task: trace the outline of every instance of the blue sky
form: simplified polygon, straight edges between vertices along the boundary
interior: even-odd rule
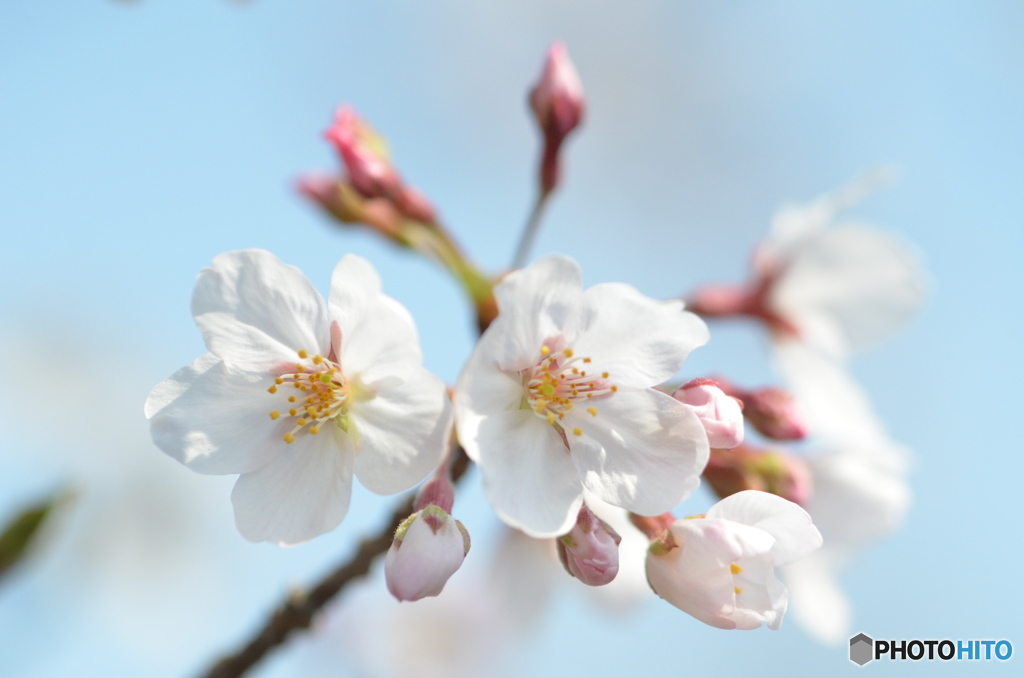
[[[1024,121],[1024,8],[1014,2],[582,2],[410,2],[8,0],[0,8],[0,337],[8,379],[0,388],[6,442],[0,452],[0,514],[65,483],[79,487],[81,510],[57,525],[28,566],[0,589],[0,651],[18,675],[188,674],[234,643],[284,589],[321,573],[388,505],[363,492],[341,531],[294,549],[249,545],[233,529],[227,479],[191,475],[149,445],[140,407],[150,387],[204,350],[188,310],[194,275],[222,250],[262,246],[303,269],[323,291],[334,263],[347,251],[368,256],[419,324],[428,368],[453,381],[473,343],[470,319],[453,284],[438,271],[363,234],[335,229],[294,195],[291,183],[303,171],[336,166],[321,134],[337,104],[350,101],[387,137],[404,176],[432,198],[469,253],[491,271],[507,266],[532,195],[537,146],[524,98],[550,40],[564,38],[589,94],[587,127],[569,143],[565,190],[554,199],[535,253],[562,252],[579,260],[588,283],[625,280],[653,297],[674,297],[702,282],[741,279],[751,247],[780,203],[811,198],[880,163],[898,167],[901,179],[856,209],[856,216],[902,235],[926,260],[932,286],[925,308],[896,338],[851,365],[893,435],[915,451],[914,502],[904,530],[867,552],[844,582],[856,606],[856,627],[877,637],[1008,638],[1024,648],[1018,612],[1024,603],[1012,569],[1022,556],[1018,482],[1023,470],[1015,426],[1020,397]],[[596,616],[572,592],[559,594],[536,638],[518,649],[515,665],[531,673],[617,675],[666,668],[735,674],[768,664],[816,672],[851,670],[842,649],[819,647],[791,623],[780,632],[726,633],[707,628],[654,599],[630,619]],[[688,361],[687,374],[723,371],[751,384],[769,380],[764,338],[753,326],[712,325],[712,342]],[[24,399],[24,383],[43,362],[56,385],[83,382],[77,401],[56,391],[47,411]],[[273,660],[257,675],[284,676],[304,665],[301,645]],[[146,537],[136,548],[110,536],[119,530]],[[924,671],[920,664],[873,670]],[[486,548],[489,517],[478,528]]]

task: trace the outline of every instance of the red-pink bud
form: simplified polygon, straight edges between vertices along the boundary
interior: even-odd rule
[[[764,436],[778,440],[800,440],[806,436],[808,427],[804,416],[791,394],[779,388],[767,387],[741,394],[734,394],[744,402],[744,416]]]
[[[744,434],[743,415],[739,401],[725,394],[713,381],[705,379],[695,379],[676,390],[672,397],[691,408],[700,420],[707,434],[710,447],[720,449],[732,448],[742,443]]]
[[[805,505],[811,497],[813,490],[813,480],[808,466],[802,457],[778,450],[761,450],[745,444],[733,449],[717,449],[713,451],[703,473],[704,478],[719,497],[724,497],[746,490],[756,490],[772,493],[798,504]]]
[[[540,79],[530,93],[529,102],[545,140],[540,179],[542,193],[546,194],[556,187],[559,176],[559,149],[566,136],[581,123],[585,108],[584,94],[578,74],[567,53],[564,44],[556,42],[551,45]]]
[[[325,133],[325,138],[334,145],[342,159],[348,172],[351,183],[361,195],[368,198],[381,197],[392,197],[400,193],[401,181],[388,159],[384,142],[349,106],[342,106],[337,110],[334,122]]]
[[[559,558],[568,573],[585,584],[592,586],[599,586],[607,584],[613,581],[619,570],[618,547],[621,537],[606,523],[599,519],[584,505],[580,510],[576,524],[569,533],[558,538],[556,542]]]

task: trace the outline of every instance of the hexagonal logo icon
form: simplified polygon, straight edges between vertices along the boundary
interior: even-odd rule
[[[850,639],[849,655],[849,659],[857,665],[862,666],[869,662],[873,659],[873,639],[862,632]]]

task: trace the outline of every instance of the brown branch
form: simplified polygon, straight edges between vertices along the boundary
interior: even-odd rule
[[[310,592],[294,594],[281,604],[255,636],[238,652],[223,658],[206,673],[202,678],[238,678],[262,659],[267,652],[284,643],[292,633],[300,629],[309,628],[317,612],[349,583],[367,574],[373,562],[390,548],[395,530],[401,522],[413,512],[414,495],[410,495],[393,512],[387,526],[375,535],[362,541],[356,554],[324,578]],[[469,460],[461,448],[457,448],[456,457],[452,464],[452,481],[457,482],[467,469]]]

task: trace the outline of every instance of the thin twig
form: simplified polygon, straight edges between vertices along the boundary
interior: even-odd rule
[[[539,228],[543,211],[548,199],[550,192],[541,191],[538,195],[522,235],[512,263],[512,269],[517,269],[522,267],[525,263],[534,239]]]
[[[390,549],[395,528],[413,512],[414,496],[410,495],[393,512],[387,526],[375,535],[362,541],[356,554],[319,582],[313,589],[306,593],[295,594],[280,605],[263,626],[243,648],[235,654],[224,657],[205,674],[203,678],[238,678],[263,658],[269,651],[285,642],[295,630],[308,628],[319,610],[352,581],[366,575],[375,559]],[[467,471],[469,459],[459,447],[452,468],[452,479],[455,483]]]

